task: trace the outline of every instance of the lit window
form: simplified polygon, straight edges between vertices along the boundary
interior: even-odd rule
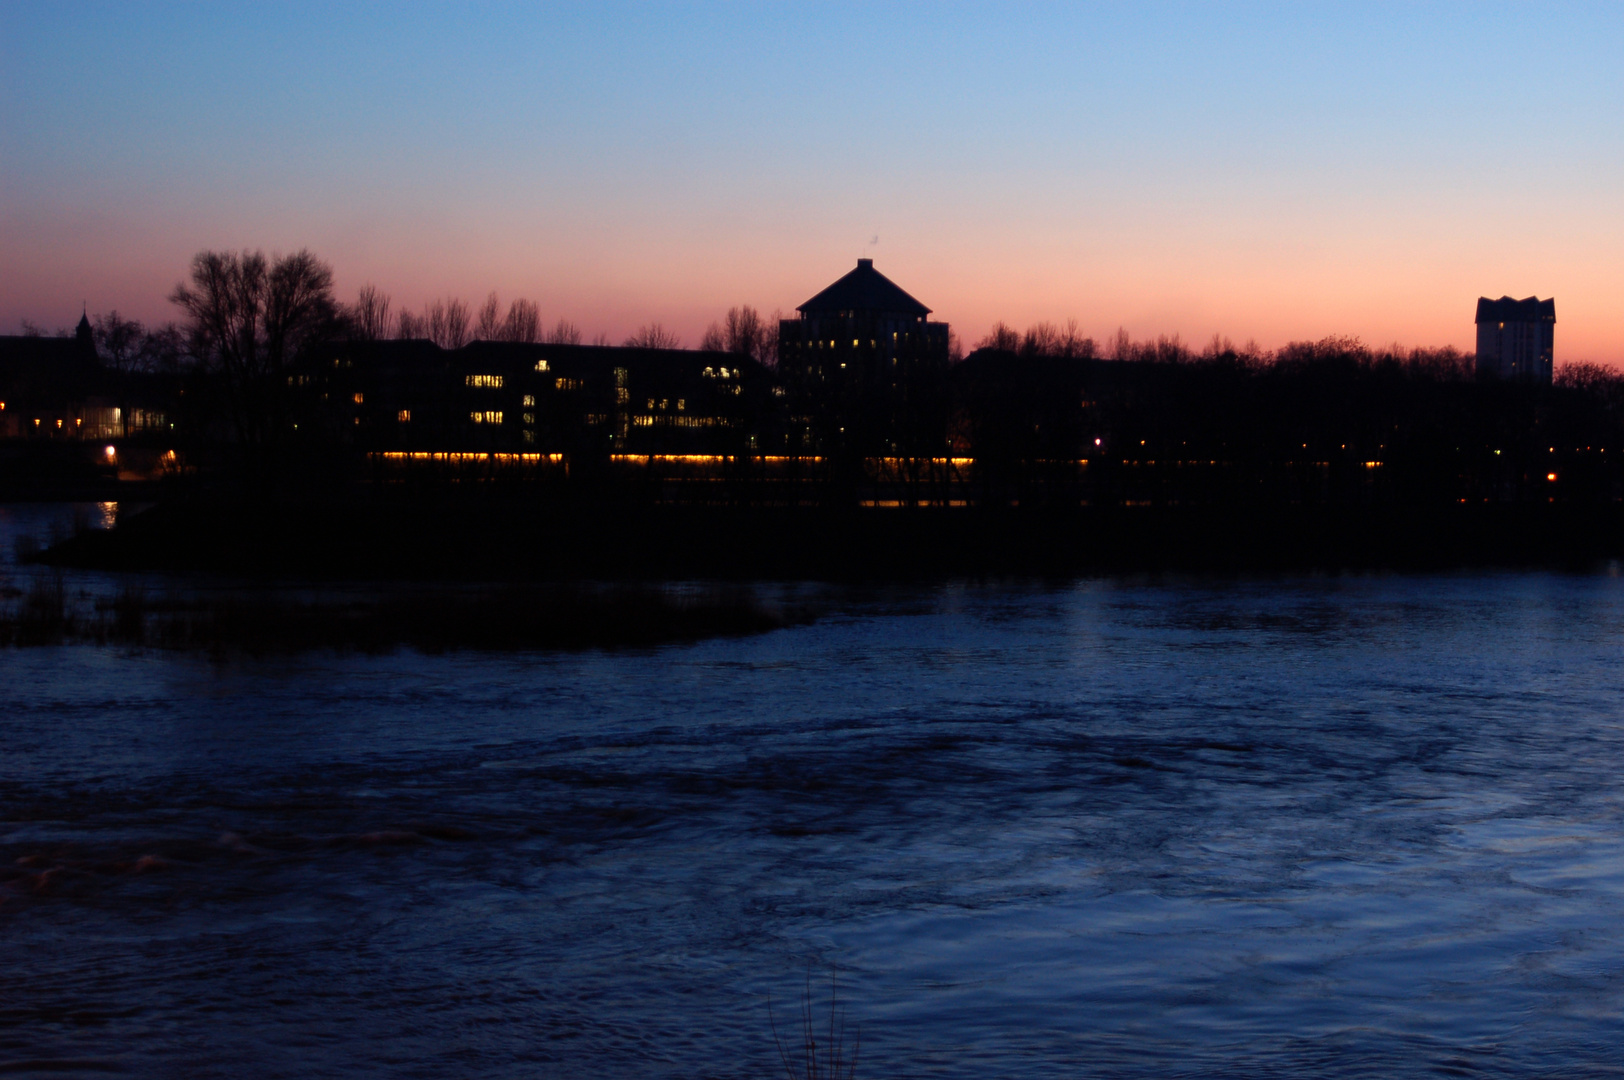
[[[503,422],[503,411],[487,410],[485,411],[474,411],[470,413],[470,418],[473,423],[499,424]]]
[[[353,395],[353,402],[358,405],[363,404],[364,400],[364,394],[359,392],[358,392]]]
[[[465,385],[469,387],[486,388],[501,388],[503,384],[503,375],[468,375],[465,379]]]
[[[677,410],[681,411],[685,410],[685,399],[677,399]]]
[[[555,385],[558,390],[580,390],[583,384],[580,380],[565,378],[559,378],[555,380]]]
[[[527,412],[523,414],[522,420],[525,425],[533,425],[535,422],[535,417],[534,413]]]
[[[528,394],[523,396],[522,401],[522,405],[525,407],[534,407],[536,400],[534,396]]]
[[[525,443],[534,443],[535,439],[535,432],[533,431],[527,430],[522,432],[522,441]]]
[[[549,369],[548,360],[542,359],[536,362],[534,369],[536,371],[546,373]]]
[[[397,422],[402,423],[407,423],[411,422],[412,416],[410,409],[402,409],[397,412]]]

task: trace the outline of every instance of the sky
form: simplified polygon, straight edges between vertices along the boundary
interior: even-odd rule
[[[311,250],[333,266],[342,299],[371,282],[408,308],[443,296],[533,298],[547,321],[563,317],[615,339],[656,320],[695,345],[705,326],[736,304],[789,312],[866,256],[972,345],[995,323],[1075,320],[1093,337],[1176,335],[1198,347],[1217,334],[1267,347],[1337,334],[1371,343],[1471,348],[1478,295],[1557,298],[1556,359],[1624,362],[1624,4],[668,4],[0,3],[0,334],[28,319],[49,329],[110,308],[152,322],[177,316],[166,297],[202,249]]]

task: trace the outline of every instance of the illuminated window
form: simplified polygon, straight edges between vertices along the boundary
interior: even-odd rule
[[[402,423],[407,423],[411,422],[412,416],[410,409],[402,409],[397,412],[397,422]]]
[[[582,389],[582,381],[568,378],[558,378],[555,382],[556,389],[561,390],[573,391]]]
[[[534,407],[536,400],[534,395],[525,394],[522,399],[522,405],[525,407]]]
[[[522,420],[525,425],[533,425],[535,422],[535,417],[534,413],[527,412],[523,414]]]
[[[491,410],[475,411],[470,413],[470,418],[473,423],[499,424],[503,422],[503,411]]]
[[[522,432],[522,441],[525,443],[534,443],[535,439],[535,431],[526,430]]]
[[[627,369],[622,367],[618,367],[613,370],[614,379],[616,387],[627,387],[629,374]]]
[[[685,410],[685,399],[678,399],[676,407],[679,412]]]
[[[536,362],[534,369],[536,371],[546,373],[549,369],[548,360],[542,359]]]
[[[363,404],[364,400],[364,394],[359,392],[358,392],[353,395],[353,402],[358,405]]]
[[[486,388],[501,388],[503,384],[503,375],[468,375],[465,379],[465,385],[469,387]]]

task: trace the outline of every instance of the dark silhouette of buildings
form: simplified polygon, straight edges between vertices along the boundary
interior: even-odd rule
[[[421,340],[352,339],[343,320],[255,391],[275,397],[278,437],[256,475],[221,409],[229,387],[209,365],[135,375],[101,362],[88,319],[73,338],[0,337],[0,433],[21,477],[43,453],[102,452],[115,440],[121,472],[126,448],[145,450],[169,472],[252,485],[288,477],[463,485],[513,480],[544,502],[557,494],[583,502],[750,506],[1027,508],[1389,506],[1619,501],[1624,498],[1624,379],[1596,366],[1572,365],[1552,384],[1553,300],[1479,300],[1477,364],[1450,349],[1373,352],[1348,339],[1292,344],[1266,357],[1216,347],[1198,356],[1177,347],[1096,355],[1091,343],[1041,334],[1009,335],[951,365],[948,326],[866,260],[779,323],[777,367],[736,352],[478,340],[452,349]],[[163,423],[131,426],[135,402]]]
[[[1503,295],[1498,301],[1483,297],[1478,300],[1475,322],[1477,329],[1476,359],[1478,373],[1483,376],[1549,385],[1553,379],[1554,299],[1539,300],[1536,296],[1518,300]]]
[[[871,259],[859,259],[856,268],[798,307],[801,317],[779,323],[779,373],[792,406],[788,421],[789,451],[843,458],[866,456],[934,457],[946,453],[945,395],[949,353],[949,325],[927,320],[931,310],[873,268]]]

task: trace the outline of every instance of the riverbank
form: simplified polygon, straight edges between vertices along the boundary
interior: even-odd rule
[[[282,587],[168,587],[158,591],[132,581],[110,595],[69,589],[61,576],[43,572],[23,586],[0,587],[0,646],[90,644],[248,655],[288,654],[315,650],[378,653],[406,648],[428,653],[462,650],[507,651],[647,648],[670,643],[762,633],[807,619],[805,611],[770,610],[753,594],[722,588],[672,590],[643,585],[597,586],[547,585],[495,588],[442,586],[330,590]]]
[[[1132,506],[982,510],[955,508],[752,508],[579,504],[441,495],[411,498],[368,496],[270,504],[215,500],[174,501],[120,519],[117,528],[71,536],[34,557],[47,565],[117,571],[213,572],[256,577],[297,576],[328,580],[574,581],[579,580],[926,580],[960,576],[1068,576],[1097,572],[1253,572],[1356,569],[1432,570],[1484,566],[1588,567],[1624,555],[1624,509],[1617,504],[1488,504],[1414,508],[1197,506]]]

